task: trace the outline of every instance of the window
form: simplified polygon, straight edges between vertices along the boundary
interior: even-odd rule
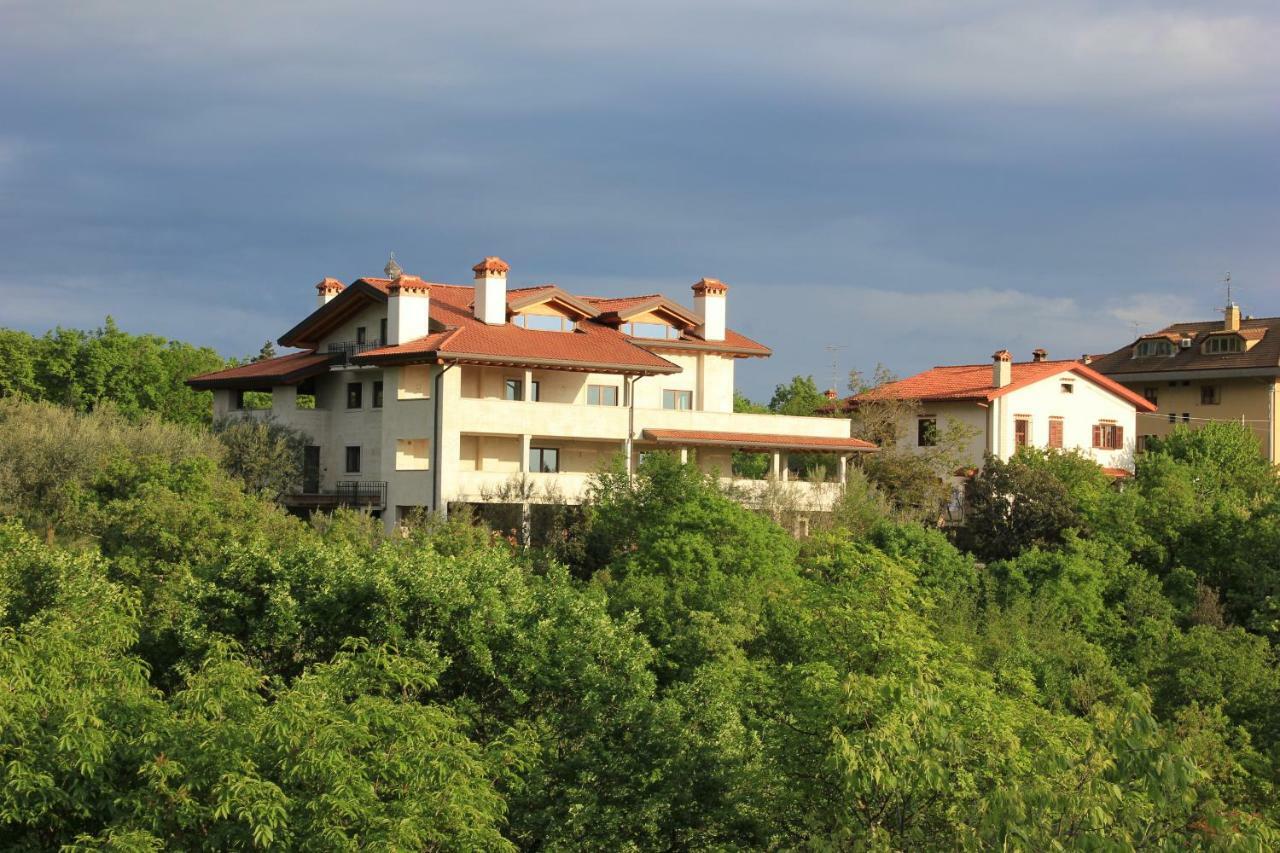
[[[1063,393],[1070,394],[1074,393],[1074,382],[1069,381],[1065,381],[1061,383],[1061,392]]]
[[[1149,386],[1143,388],[1143,397],[1154,405],[1158,405],[1158,388],[1154,386]]]
[[[524,399],[523,392],[523,380],[519,379],[509,379],[505,379],[504,395],[504,399],[511,401],[518,401]]]
[[[382,380],[373,381],[372,390],[372,408],[381,408],[383,405],[383,394],[384,384]]]
[[[1048,447],[1059,449],[1063,448],[1064,422],[1063,417],[1049,417],[1049,424]]]
[[[921,447],[930,447],[937,445],[937,426],[936,417],[932,416],[923,416],[918,419],[917,426],[917,444]]]
[[[367,328],[362,326],[356,329],[356,344],[365,344],[367,341]]]
[[[1093,437],[1092,446],[1096,449],[1106,449],[1111,450],[1122,449],[1124,444],[1123,427],[1113,422],[1103,421],[1093,426]]]
[[[686,410],[692,409],[692,392],[687,390],[663,390],[663,409]]]
[[[1181,417],[1183,423],[1189,424],[1191,420],[1190,414],[1183,412]]]
[[[1171,424],[1176,423],[1177,417],[1176,413],[1171,412],[1168,416],[1168,422]]]
[[[426,438],[396,439],[396,470],[427,470],[429,466],[428,442]]]
[[[530,453],[529,468],[531,472],[540,473],[558,473],[559,469],[558,460],[558,448],[530,447]]]
[[[530,400],[534,402],[540,401],[540,380],[532,380],[530,384]]]
[[[574,323],[571,319],[562,315],[518,314],[513,319],[513,323],[518,326],[532,330],[563,332],[573,331]]]
[[[1145,452],[1147,448],[1149,440],[1155,436],[1147,434],[1136,436],[1136,440],[1135,448],[1136,452]]]
[[[361,446],[347,446],[345,449],[345,473],[360,473],[361,467]]]
[[[587,391],[587,404],[598,406],[616,406],[618,403],[618,387],[610,385],[589,385]]]
[[[347,409],[358,409],[362,407],[362,383],[358,382],[353,382],[347,384]]]
[[[1024,416],[1020,416],[1015,419],[1015,447],[1024,447],[1030,445],[1031,422],[1029,417]]]
[[[675,339],[679,337],[679,330],[665,323],[642,322],[630,322],[623,325],[623,332],[631,337],[665,339]]]
[[[383,318],[380,320],[379,333],[379,339],[378,343],[381,345],[386,345],[388,340],[387,329],[388,322],[387,318]]]
[[[1203,352],[1207,354],[1238,353],[1244,351],[1244,341],[1238,335],[1214,335],[1207,339],[1203,347]]]
[[[1135,358],[1141,358],[1157,356],[1172,356],[1175,351],[1173,343],[1167,339],[1161,339],[1141,340],[1135,349]]]
[[[1221,403],[1217,386],[1211,385],[1202,385],[1200,391],[1201,405],[1217,405]]]

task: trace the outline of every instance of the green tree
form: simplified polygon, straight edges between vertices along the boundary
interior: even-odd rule
[[[299,492],[302,485],[304,448],[313,443],[311,437],[302,431],[269,417],[257,417],[242,415],[223,418],[214,424],[214,431],[223,448],[223,464],[231,475],[241,480],[248,491],[275,499],[287,494]]]

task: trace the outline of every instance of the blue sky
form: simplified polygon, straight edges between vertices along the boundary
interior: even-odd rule
[[[475,260],[496,253],[512,264],[512,285],[554,281],[576,292],[609,295],[660,290],[683,301],[702,275],[728,282],[730,324],[775,348],[773,359],[742,363],[738,385],[757,398],[797,372],[831,383],[829,345],[840,345],[838,373],[883,362],[902,375],[937,363],[982,361],[1001,346],[1024,358],[1038,345],[1061,357],[1119,347],[1139,328],[1211,316],[1224,299],[1219,279],[1230,269],[1246,313],[1280,315],[1280,7],[1273,2],[1039,2],[1032,0],[853,2],[579,2],[438,4],[406,2],[119,3],[0,0],[0,324],[39,332],[54,325],[97,326],[109,312],[128,330],[151,331],[245,355],[290,326],[312,305],[316,280],[378,272],[393,248],[406,270],[432,280],[466,283]]]

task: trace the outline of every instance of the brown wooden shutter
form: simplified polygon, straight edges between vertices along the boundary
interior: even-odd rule
[[[1122,449],[1124,446],[1124,431],[1122,426],[1118,425],[1114,427],[1115,431],[1115,441],[1113,447],[1116,449]]]
[[[1092,448],[1103,448],[1103,425],[1099,424],[1095,424],[1092,428]]]

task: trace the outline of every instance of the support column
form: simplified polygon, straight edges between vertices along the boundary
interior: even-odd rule
[[[523,399],[527,402],[532,401],[533,387],[532,370],[525,369],[523,379]]]
[[[789,480],[789,454],[780,454],[781,464],[781,479],[785,482]]]
[[[519,471],[523,473],[530,473],[530,457],[531,435],[527,434],[521,434],[521,454],[520,458]]]
[[[772,474],[775,479],[781,479],[781,453],[776,451],[772,455]]]
[[[842,484],[847,483],[848,467],[848,457],[841,455],[838,459],[838,481]]]
[[[680,461],[682,465],[687,465],[689,460],[688,457],[688,447],[680,447]]]

